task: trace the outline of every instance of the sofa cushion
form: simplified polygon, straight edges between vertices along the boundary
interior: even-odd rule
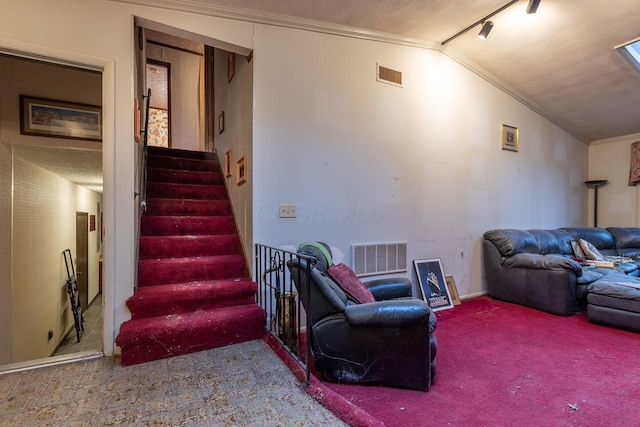
[[[508,257],[506,257],[503,262],[503,267],[529,268],[555,270],[563,270],[574,271],[579,277],[582,273],[582,269],[581,265],[572,259],[563,256],[555,255],[551,255],[529,254],[521,253]]]
[[[583,270],[583,272],[581,276],[577,278],[577,283],[581,285],[589,284],[601,278],[606,274],[601,271],[599,271],[594,269],[592,270]]]
[[[571,241],[574,241],[573,237],[569,233],[564,230],[560,229],[545,230],[554,236],[559,246],[559,253],[565,255],[573,255],[573,250],[571,245]]]
[[[331,266],[327,270],[328,275],[333,279],[350,298],[359,303],[370,303],[376,301],[373,295],[369,290],[358,278],[353,271],[343,263]]]
[[[640,252],[640,228],[609,227],[607,230],[613,237],[615,241],[615,245],[616,249],[628,249],[626,248],[635,249]]]
[[[539,247],[539,253],[544,255],[545,254],[553,254],[562,253],[563,250],[561,245],[557,238],[551,233],[547,230],[534,229],[526,231],[533,235],[537,242]]]
[[[570,233],[574,239],[574,240],[579,241],[580,239],[584,239],[594,245],[601,253],[606,255],[611,254],[603,250],[615,250],[616,245],[612,235],[605,229],[594,227],[568,227],[562,229]]]
[[[484,238],[494,244],[501,254],[502,256],[507,257],[519,253],[540,253],[538,243],[534,236],[527,231],[514,229],[500,229],[498,230],[492,230],[484,233]]]

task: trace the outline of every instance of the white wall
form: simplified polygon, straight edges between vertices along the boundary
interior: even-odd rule
[[[11,341],[11,318],[12,314],[11,299],[11,263],[12,259],[11,248],[11,229],[12,225],[11,218],[12,178],[12,160],[10,151],[4,144],[0,143],[0,259],[5,260],[0,271],[0,365],[10,363],[12,350]]]
[[[252,172],[253,187],[253,240],[271,245],[290,244],[318,237],[347,252],[350,244],[356,242],[408,240],[410,258],[441,257],[447,274],[454,274],[461,296],[482,291],[479,241],[484,230],[497,227],[555,227],[586,222],[586,194],[581,184],[587,177],[587,147],[505,94],[440,53],[420,49],[304,32],[215,18],[206,15],[95,0],[24,1],[0,0],[0,46],[57,56],[103,67],[105,214],[105,353],[110,354],[120,324],[130,316],[123,303],[133,291],[135,262],[134,227],[133,59],[134,55],[133,16],[137,16],[244,47],[254,48],[254,96]],[[503,123],[520,127],[520,153],[502,152],[498,146],[499,126]],[[404,72],[405,86],[402,90],[375,82],[375,62]],[[299,219],[278,220],[277,207],[280,202],[298,203]]]
[[[630,147],[633,142],[640,141],[640,135],[631,136],[606,140],[594,141],[589,149],[589,180],[598,180],[605,179],[609,182],[598,189],[598,227],[605,227],[616,226],[623,227],[640,227],[640,196],[638,187],[628,185],[630,165]],[[588,225],[593,226],[594,208],[594,189],[589,191],[589,216]]]
[[[225,163],[225,154],[231,149],[231,177],[225,177],[225,182],[233,209],[238,231],[246,258],[251,270],[253,266],[253,218],[253,193],[254,179],[252,170],[253,158],[253,132],[253,62],[249,62],[242,55],[235,55],[235,72],[232,80],[228,82],[228,52],[215,49],[214,56],[214,117],[217,121],[215,125],[214,146],[223,168]],[[237,184],[237,162],[246,155],[247,181],[241,184]],[[224,131],[219,133],[219,117],[224,110]]]
[[[550,228],[585,223],[587,195],[582,185],[587,175],[587,146],[440,52],[258,25],[255,32],[254,187],[254,238],[258,242],[276,246],[320,239],[343,250],[350,264],[350,244],[357,243],[408,241],[408,259],[441,258],[445,272],[454,276],[461,296],[483,292],[480,243],[483,232],[493,228]],[[500,127],[504,123],[520,128],[520,150],[517,154],[499,149]],[[376,62],[403,72],[403,89],[376,82]],[[297,203],[298,219],[278,219],[278,203]]]

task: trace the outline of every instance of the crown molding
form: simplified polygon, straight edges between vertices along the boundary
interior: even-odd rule
[[[579,132],[568,125],[559,121],[541,107],[493,75],[487,72],[452,48],[440,45],[442,43],[411,38],[375,31],[318,21],[281,15],[273,13],[226,6],[212,5],[200,0],[107,0],[114,2],[160,8],[246,22],[268,25],[361,39],[419,48],[439,51],[542,116],[547,120],[564,130],[586,145],[590,142]]]
[[[397,35],[330,23],[260,11],[226,6],[213,5],[197,0],[107,0],[113,2],[131,4],[198,14],[259,24],[303,30],[348,37],[435,50],[439,50],[440,43],[398,36]]]
[[[618,143],[625,142],[632,143],[630,142],[640,141],[640,133],[630,134],[624,135],[608,138],[591,141],[589,145],[593,146],[597,145],[601,145],[613,143]]]

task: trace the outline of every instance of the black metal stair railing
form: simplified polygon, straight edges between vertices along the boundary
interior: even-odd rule
[[[147,172],[148,140],[149,114],[151,93],[151,89],[149,88],[146,96],[142,97],[146,99],[145,114],[144,127],[140,133],[144,133],[142,151],[140,157],[138,169],[139,176],[139,189],[135,192],[135,196],[140,198],[139,203],[140,209],[140,213],[144,213],[146,210],[146,194]]]
[[[307,327],[310,323],[309,315],[302,306],[310,307],[309,292],[304,293],[307,301],[301,301],[295,283],[309,283],[311,279],[311,270],[315,261],[311,258],[284,250],[260,244],[255,244],[255,280],[259,286],[257,298],[258,303],[267,313],[267,329],[295,359],[305,371],[307,385],[310,381],[310,370],[311,346]],[[296,269],[297,274],[307,277],[293,277],[286,264],[295,258],[303,259],[307,261],[304,268]]]

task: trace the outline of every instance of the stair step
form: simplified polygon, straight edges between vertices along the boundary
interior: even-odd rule
[[[116,342],[121,349],[121,364],[127,366],[198,351],[206,350],[262,338],[265,332],[266,313],[256,304],[249,305],[203,310],[181,314],[173,314],[127,321],[122,324]]]
[[[227,195],[226,188],[222,185],[183,184],[178,183],[156,182],[147,182],[147,197],[153,197],[172,198],[176,199],[181,198],[187,199],[216,200],[227,199]]]
[[[224,185],[223,177],[221,172],[203,171],[197,171],[179,170],[164,168],[149,167],[147,170],[147,183],[153,182],[195,184],[203,184]]]
[[[140,287],[134,295],[127,300],[126,304],[130,311],[133,319],[171,314],[177,314],[200,310],[206,310],[237,305],[247,305],[255,303],[256,293],[259,285],[247,279],[238,279],[206,281]]]
[[[216,160],[217,158],[214,153],[181,149],[168,148],[162,147],[148,146],[148,154],[155,156],[181,157],[194,159],[207,160]]]
[[[139,259],[153,259],[166,258],[193,257],[228,254],[242,254],[239,236],[236,234],[222,234],[220,235],[195,235],[173,236],[140,236],[139,247]]]
[[[220,171],[220,166],[217,160],[201,160],[182,157],[156,156],[150,155],[147,160],[148,167],[158,168],[173,169],[195,171]]]
[[[147,199],[146,215],[156,215],[173,216],[177,215],[184,216],[228,216],[232,215],[231,206],[229,200],[205,200],[183,199],[157,198],[148,198]]]
[[[139,260],[138,265],[138,287],[166,284],[171,284],[196,281],[216,280],[246,277],[244,255],[217,255],[215,256],[179,258],[153,259]]]
[[[231,234],[237,232],[233,216],[207,217],[167,216],[159,216],[143,215],[141,219],[141,236],[148,236],[195,235],[210,235]]]

